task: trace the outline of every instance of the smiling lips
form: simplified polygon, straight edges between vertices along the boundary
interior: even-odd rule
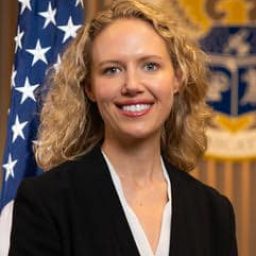
[[[118,105],[118,107],[121,111],[123,115],[130,117],[139,117],[144,115],[147,114],[150,110],[153,104],[151,103],[137,103],[135,104],[122,104]]]

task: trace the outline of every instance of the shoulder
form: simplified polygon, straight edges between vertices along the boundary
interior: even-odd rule
[[[172,166],[167,163],[168,170],[171,181],[172,186],[174,190],[182,196],[189,199],[192,205],[194,203],[195,205],[210,209],[219,215],[223,215],[227,213],[233,214],[233,208],[228,198],[224,195],[214,188],[207,185],[195,178],[187,172],[178,169]]]
[[[174,216],[173,216],[176,220],[180,218],[184,222],[186,223],[186,230],[194,230],[190,232],[204,240],[209,241],[214,245],[214,250],[216,250],[216,255],[237,255],[235,220],[234,211],[231,203],[228,198],[213,188],[196,179],[188,173],[180,170],[167,163],[167,168],[171,182]]]
[[[50,170],[45,172],[41,175],[24,179],[21,184],[19,188],[18,193],[21,191],[25,193],[28,192],[33,191],[33,195],[37,193],[44,196],[44,197],[49,196],[63,195],[63,193],[67,193],[72,190],[76,188],[78,189],[82,187],[84,190],[92,188],[95,180],[99,179],[99,174],[98,170],[103,166],[105,169],[105,164],[104,159],[99,148],[95,148],[95,149],[73,161],[68,161]]]

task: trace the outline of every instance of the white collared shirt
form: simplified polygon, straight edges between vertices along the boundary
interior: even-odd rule
[[[141,256],[169,256],[170,241],[171,221],[172,210],[171,197],[171,184],[165,166],[161,157],[161,163],[164,176],[167,182],[168,188],[168,201],[165,206],[163,213],[161,226],[160,235],[155,255],[153,252],[149,242],[145,233],[136,215],[132,209],[129,205],[126,199],[123,191],[121,182],[118,175],[110,161],[104,152],[102,151],[104,157],[108,166],[114,185],[120,200],[127,220],[138,249]]]

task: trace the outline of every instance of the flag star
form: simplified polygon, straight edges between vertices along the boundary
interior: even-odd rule
[[[7,163],[3,165],[3,168],[7,169],[6,170],[5,181],[7,181],[11,175],[14,179],[14,168],[18,161],[19,160],[12,160],[12,157],[10,153],[8,156],[8,161]]]
[[[15,121],[15,122],[12,126],[11,128],[13,133],[12,143],[14,143],[18,137],[21,137],[24,141],[25,139],[25,137],[23,131],[24,127],[26,126],[28,122],[27,121],[25,122],[20,123],[18,115],[17,114]]]
[[[53,65],[55,70],[58,71],[59,69],[59,67],[61,63],[61,59],[59,53],[57,57],[57,62]]]
[[[17,0],[22,4],[21,9],[20,15],[21,14],[22,14],[26,8],[30,10],[31,11],[32,10],[30,1],[32,0]]]
[[[44,27],[45,29],[50,23],[54,23],[52,24],[56,25],[55,14],[56,16],[56,9],[52,9],[51,2],[49,2],[48,6],[48,10],[45,12],[41,12],[38,14],[45,18],[45,22]]]
[[[28,76],[25,81],[25,85],[22,87],[15,87],[15,91],[16,90],[22,93],[21,104],[28,98],[29,98],[36,102],[36,100],[34,95],[34,91],[38,86],[39,88],[39,84],[31,85],[29,82]]]
[[[17,73],[16,69],[15,71],[13,67],[11,78],[11,87],[15,87],[15,80]]]
[[[14,39],[16,43],[15,48],[15,52],[17,52],[18,48],[22,49],[22,45],[21,41],[24,35],[24,31],[22,31],[21,33],[20,28],[18,25],[17,33],[16,37]]]
[[[79,6],[77,5],[81,4],[83,8],[84,6],[83,0],[76,0],[76,2],[75,6]]]
[[[48,64],[47,60],[45,56],[45,54],[49,51],[51,47],[42,48],[40,41],[41,40],[37,40],[36,47],[33,49],[27,49],[26,51],[34,56],[33,59],[32,66],[37,62],[40,60],[47,64]]]
[[[72,18],[70,15],[67,25],[63,26],[58,26],[59,29],[65,32],[65,34],[62,42],[64,43],[68,38],[73,37],[74,39],[75,35],[76,37],[77,31],[81,26],[82,25],[74,25],[73,20],[72,22]]]

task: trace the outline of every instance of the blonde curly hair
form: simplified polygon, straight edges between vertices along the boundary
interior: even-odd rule
[[[90,85],[91,49],[94,41],[98,34],[117,19],[139,19],[149,23],[161,37],[165,40],[168,51],[175,70],[182,75],[180,92],[175,95],[172,109],[164,127],[161,139],[161,146],[162,152],[174,166],[187,171],[192,169],[206,148],[205,124],[209,116],[209,110],[205,102],[205,98],[207,87],[206,78],[205,59],[204,55],[198,47],[184,36],[182,29],[175,19],[156,7],[140,0],[120,0],[114,2],[109,8],[99,13],[80,30],[75,40],[73,40],[64,53],[62,58],[62,62],[57,72],[51,75],[48,81],[50,88],[45,98],[40,117],[41,121],[38,132],[38,138],[35,148],[37,162],[40,167],[47,170],[67,160],[73,160],[89,151],[104,139],[104,124],[95,104],[86,96],[85,87]]]

